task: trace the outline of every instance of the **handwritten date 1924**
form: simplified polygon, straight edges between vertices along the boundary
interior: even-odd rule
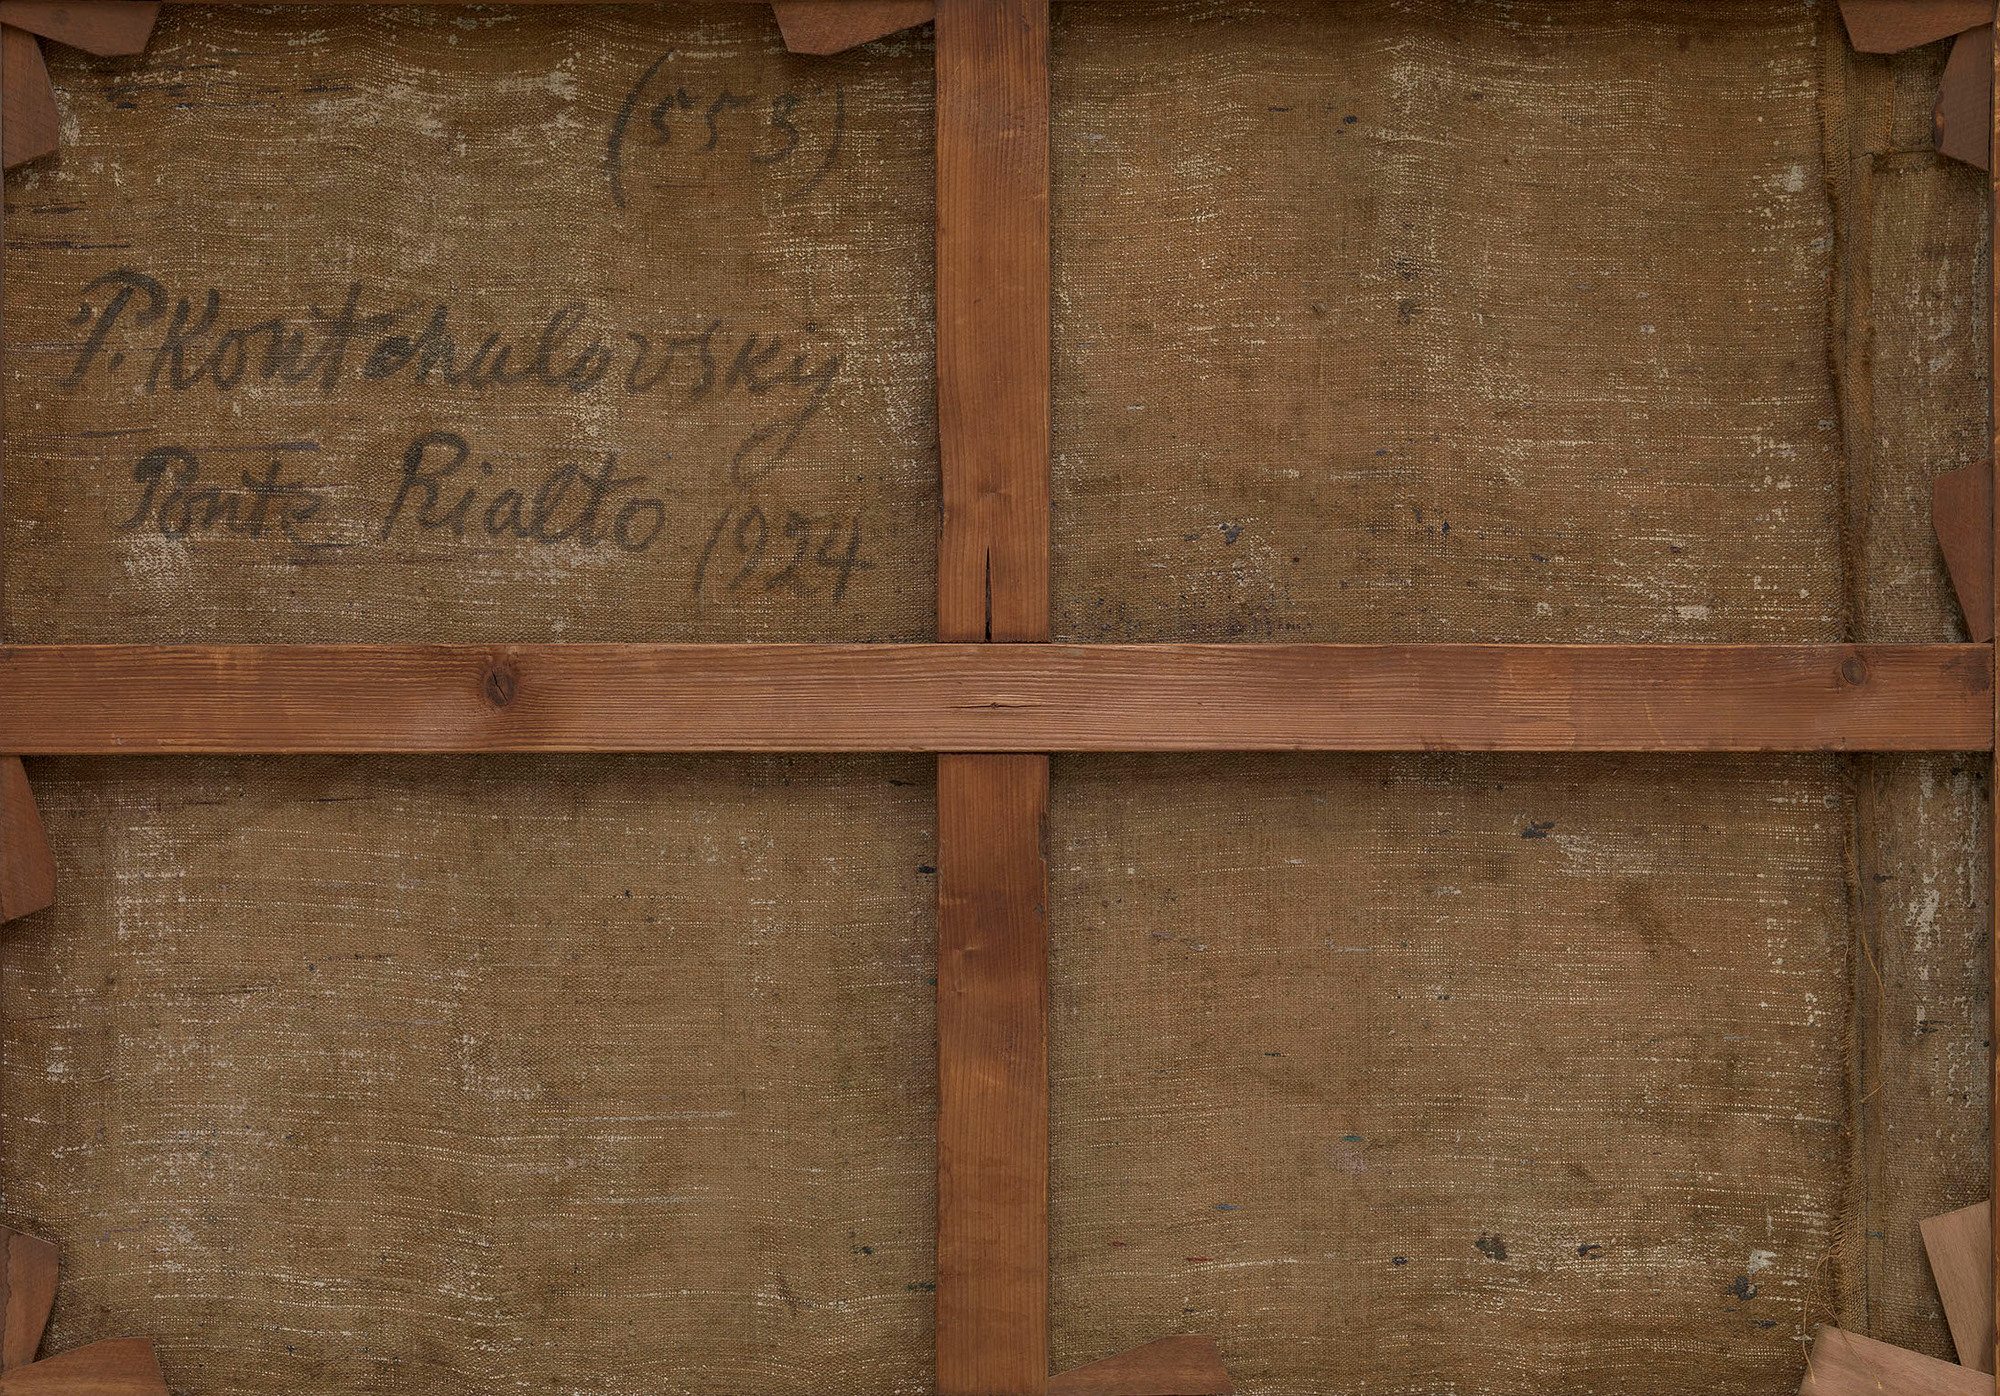
[[[862,539],[858,515],[821,521],[787,509],[776,523],[758,504],[733,504],[722,511],[711,528],[694,573],[692,590],[699,597],[706,588],[734,594],[749,590],[790,593],[808,598],[822,594],[821,580],[830,581],[829,601],[836,605],[844,598],[855,571],[872,570],[874,564],[859,557]]]

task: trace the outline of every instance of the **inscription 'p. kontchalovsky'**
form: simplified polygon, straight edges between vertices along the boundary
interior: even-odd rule
[[[59,386],[74,391],[90,381],[128,381],[145,390],[232,392],[248,382],[312,388],[331,396],[345,383],[405,381],[421,387],[484,392],[550,390],[565,393],[670,394],[689,404],[741,395],[776,407],[737,446],[728,465],[733,484],[754,484],[788,454],[806,425],[824,407],[843,362],[842,354],[800,344],[782,335],[732,329],[720,318],[674,332],[597,329],[585,304],[570,301],[548,311],[526,332],[463,328],[465,318],[445,302],[371,309],[363,282],[349,284],[341,305],[235,323],[225,320],[222,290],[210,286],[198,296],[173,295],[156,278],[127,267],[102,274],[83,289],[72,325],[83,331]]]
[[[130,469],[135,493],[117,531],[157,533],[170,541],[222,536],[281,542],[298,562],[396,538],[507,539],[531,547],[598,548],[640,555],[693,528],[693,591],[773,590],[842,601],[855,571],[867,570],[859,515],[805,512],[758,497],[763,483],[828,400],[844,358],[802,337],[732,329],[721,318],[672,333],[597,328],[586,305],[570,301],[535,317],[525,332],[465,328],[466,317],[444,302],[373,309],[364,284],[352,283],[338,307],[231,321],[219,288],[178,296],[145,272],[121,267],[82,288],[60,389],[121,384],[141,393],[235,392],[249,384],[279,385],[323,398],[353,386],[399,382],[464,403],[469,396],[503,393],[669,395],[681,405],[745,401],[753,424],[728,457],[730,500],[715,519],[675,519],[645,473],[621,469],[615,451],[553,464],[538,478],[506,483],[460,433],[432,428],[406,438],[381,510],[360,535],[335,516],[335,493],[289,471],[285,461],[319,449],[307,441],[269,444],[266,468],[217,478],[199,450],[171,442],[145,449]]]

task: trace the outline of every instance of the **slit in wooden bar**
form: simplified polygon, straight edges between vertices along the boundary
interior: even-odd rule
[[[59,144],[59,113],[39,41],[28,30],[0,25],[0,166],[11,168],[54,152]]]
[[[832,55],[884,38],[891,34],[929,22],[935,15],[935,0],[772,0],[772,7],[788,52],[812,55]]]
[[[55,891],[55,870],[52,851],[23,766],[18,757],[0,757],[0,923],[44,909],[53,903]]]
[[[937,372],[942,487],[938,635],[944,641],[1043,641],[1049,638],[1050,294],[1048,0],[939,0],[937,18]]]
[[[1983,1202],[1920,1221],[1920,1228],[1931,1272],[1942,1303],[1960,1364],[1991,1374],[1994,1370],[1995,1333],[1993,1305],[1991,1203]]]
[[[1422,751],[1981,751],[1993,748],[1993,650],[1985,645],[1680,646],[1338,645],[787,645],[558,644],[512,646],[168,646],[76,645],[0,647],[0,750],[27,754],[322,753],[502,751]]]
[[[143,52],[156,23],[159,5],[141,0],[85,0],[81,3],[43,3],[39,0],[0,0],[0,25],[13,26],[98,56],[127,56]]]
[[[1993,639],[1993,473],[1990,461],[1938,475],[1932,485],[1932,522],[1946,568],[1972,640],[1983,643]]]
[[[1808,1371],[1800,1387],[1800,1396],[1994,1396],[1995,1382],[1990,1375],[1836,1328],[1821,1328],[1808,1355]]]
[[[1992,21],[1995,9],[1990,0],[1841,0],[1840,8],[1851,42],[1859,52],[1886,54],[1936,41]]]
[[[0,1396],[170,1396],[150,1338],[132,1337],[96,1342],[26,1366],[0,1371]]]
[[[1049,1396],[1232,1396],[1234,1388],[1213,1337],[1204,1335],[1182,1335],[1160,1339],[1051,1377],[1048,1388]]]
[[[939,1396],[1039,1396],[1048,1388],[1048,1169],[1046,835],[1049,760],[1043,755],[942,755],[938,762],[938,848],[939,908],[937,1002],[939,1075],[936,1318]]]
[[[56,1294],[60,1252],[53,1242],[10,1228],[0,1226],[0,1369],[14,1368],[34,1361]]]

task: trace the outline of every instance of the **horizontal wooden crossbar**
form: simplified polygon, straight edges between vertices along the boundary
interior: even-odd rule
[[[65,645],[0,647],[0,750],[22,754],[667,751],[947,751],[1438,750],[1533,751],[1992,750],[1992,647],[1981,645],[802,645],[553,644],[509,646],[175,646]]]

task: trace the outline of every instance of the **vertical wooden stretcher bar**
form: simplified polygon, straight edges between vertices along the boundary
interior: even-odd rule
[[[2000,1331],[2000,747],[1996,747],[1989,779],[1989,1013],[1989,1130],[1991,1142],[1990,1184],[1996,1203],[1990,1210],[1994,1225],[1991,1254],[1994,1277],[1996,1331]],[[2000,41],[1993,45],[1993,122],[1988,160],[1990,207],[1989,249],[1993,295],[1990,310],[1990,346],[1989,421],[1995,470],[2000,470]],[[1995,530],[1993,602],[1996,622],[2000,622],[2000,505],[1997,501],[1988,524]],[[2000,736],[2000,681],[1993,685],[1996,736]],[[2000,652],[2000,629],[1992,642]],[[1995,1377],[1995,1393],[2000,1396],[2000,1376]],[[1995,20],[2000,23],[2000,6],[1995,6]]]
[[[941,641],[1042,642],[1049,638],[1049,510],[1050,376],[1048,0],[940,0],[936,20],[937,126],[937,366],[942,498],[937,614]],[[939,1396],[1043,1396],[1048,1386],[1048,1171],[1046,825],[1049,768],[1047,755],[949,754],[939,757],[938,1064],[936,1368]]]

